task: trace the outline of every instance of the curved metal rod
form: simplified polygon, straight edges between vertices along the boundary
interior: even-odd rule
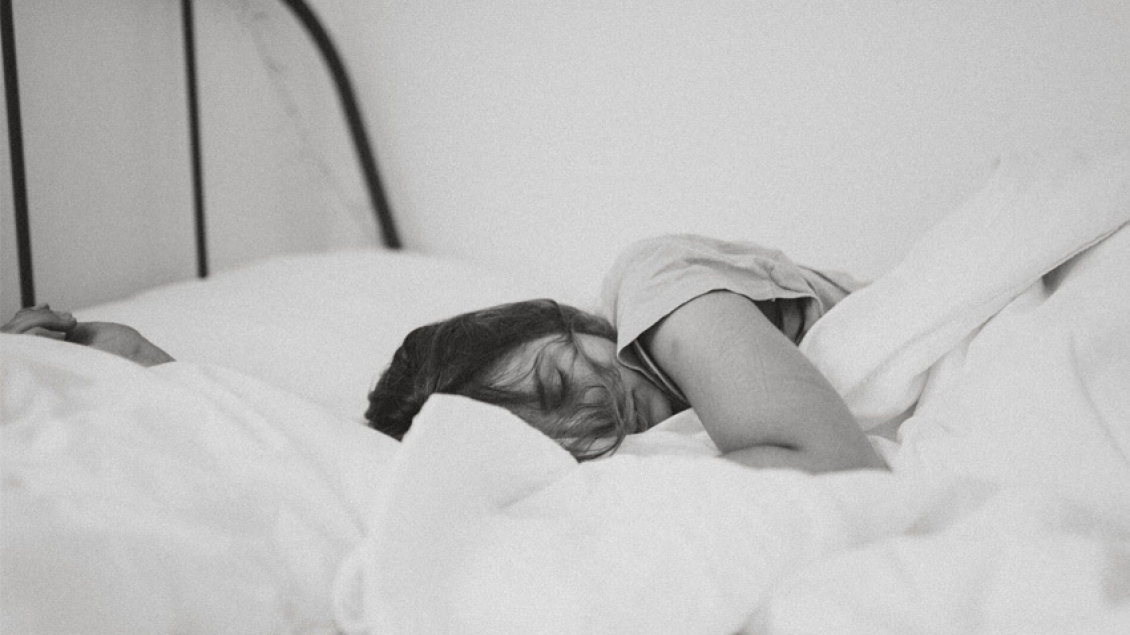
[[[329,35],[316,15],[303,0],[282,0],[304,27],[317,46],[331,74],[349,129],[355,150],[357,154],[372,207],[382,235],[384,245],[391,249],[399,249],[402,245],[381,182],[375,158],[353,88],[345,67]]]

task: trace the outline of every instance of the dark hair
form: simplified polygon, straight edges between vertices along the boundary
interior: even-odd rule
[[[371,427],[400,440],[429,396],[437,393],[456,394],[504,407],[557,440],[579,460],[591,459],[615,450],[635,423],[636,409],[626,393],[617,370],[595,362],[577,345],[576,335],[587,334],[615,341],[615,330],[608,321],[575,308],[545,299],[506,304],[463,314],[415,329],[407,336],[369,396],[369,407],[364,416]],[[577,388],[566,381],[547,381],[536,372],[549,345],[538,352],[532,369],[520,378],[505,378],[509,357],[527,343],[554,335],[551,343],[561,345],[588,364],[596,376],[598,385]],[[518,388],[532,375],[534,390]]]

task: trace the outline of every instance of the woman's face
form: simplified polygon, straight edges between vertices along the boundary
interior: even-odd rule
[[[520,348],[508,359],[505,373],[512,378],[522,377],[523,389],[534,390],[535,372],[542,382],[553,382],[557,377],[569,381],[573,387],[600,385],[599,378],[588,362],[558,336],[553,335],[531,341]],[[633,400],[639,421],[638,428],[629,431],[635,433],[649,429],[674,414],[669,400],[663,392],[642,374],[620,363],[615,354],[615,343],[609,339],[589,334],[577,334],[576,339],[578,345],[593,363],[617,370],[625,392],[624,398]],[[539,368],[533,368],[534,364],[540,364]]]

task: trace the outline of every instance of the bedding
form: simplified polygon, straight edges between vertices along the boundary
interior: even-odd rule
[[[537,286],[482,267],[419,254],[364,250],[278,257],[210,277],[167,286],[122,301],[74,311],[78,319],[121,322],[135,327],[179,361],[146,371],[123,360],[79,347],[23,336],[0,336],[0,421],[3,425],[3,611],[0,621],[6,632],[335,632],[328,602],[335,567],[361,536],[390,454],[399,444],[361,425],[368,389],[410,328],[460,311],[547,293]]]
[[[3,494],[2,505],[2,620],[5,633],[195,633],[334,632],[329,593],[338,563],[364,534],[366,515],[397,443],[296,396],[225,368],[178,362],[147,369],[99,351],[38,337],[1,335],[0,350]]]
[[[818,324],[803,347],[845,390],[871,430],[915,407],[886,451],[892,472],[813,476],[781,471],[750,471],[708,458],[712,451],[688,418],[660,426],[663,447],[656,451],[639,438],[612,458],[576,465],[550,442],[496,411],[491,418],[467,413],[487,408],[447,397],[435,398],[405,438],[369,533],[340,570],[335,599],[339,625],[349,632],[748,633],[1116,633],[1130,631],[1130,395],[1124,390],[1130,374],[1130,230],[1130,154],[1085,161],[1059,155],[1005,160],[982,192],[922,239],[899,269],[843,302]],[[882,417],[867,407],[890,402]]]
[[[801,347],[845,395],[853,410],[880,444],[893,470],[813,476],[785,470],[748,470],[721,460],[690,412],[630,438],[613,457],[582,464],[504,410],[453,396],[433,396],[401,444],[359,426],[367,385],[410,327],[465,309],[543,294],[545,290],[423,256],[353,252],[283,259],[77,313],[80,318],[129,322],[181,361],[148,370],[81,347],[25,336],[0,336],[3,495],[3,623],[17,631],[521,633],[1122,633],[1130,631],[1130,248],[1130,153],[1090,159],[1050,155],[1003,161],[982,191],[921,239],[900,266],[832,309],[811,331]]]
[[[481,266],[422,254],[367,249],[275,257],[202,280],[192,280],[160,288],[123,301],[73,311],[78,320],[119,322],[132,326],[176,359],[215,364],[245,373],[322,405],[341,416],[360,421],[367,406],[367,393],[410,329],[464,311],[505,302],[549,295],[549,291],[536,283]]]
[[[1006,159],[982,191],[932,229],[898,267],[864,291],[850,296],[811,332],[801,346],[842,394],[866,430],[909,413],[899,428],[900,448],[893,467],[903,471],[956,473],[1034,484],[1066,494],[1130,521],[1130,350],[1130,230],[1130,151],[1092,158],[1051,151]]]

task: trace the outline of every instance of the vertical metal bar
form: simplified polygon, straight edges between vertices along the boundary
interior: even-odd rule
[[[24,307],[35,305],[34,279],[26,181],[26,169],[24,157],[22,126],[12,0],[0,0],[0,36],[2,40],[2,50],[6,100],[13,200],[20,278],[21,303]]]
[[[193,7],[193,0],[181,0],[185,66],[192,177],[197,265],[197,274],[201,279],[209,275],[209,262],[207,244],[202,158],[200,138],[200,125],[197,83],[196,54]]]

